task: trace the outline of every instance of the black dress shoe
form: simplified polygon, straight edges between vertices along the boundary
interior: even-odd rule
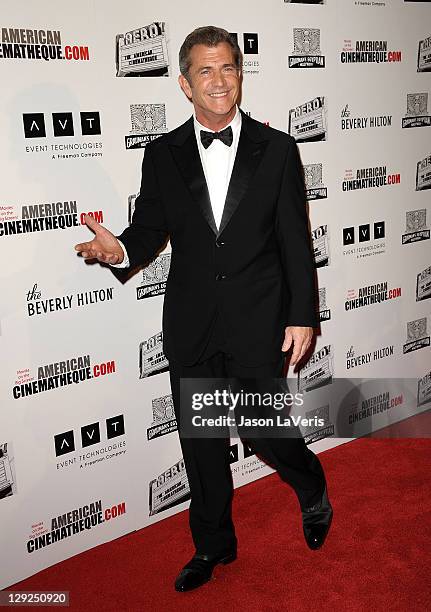
[[[175,582],[175,590],[182,592],[191,590],[201,586],[210,580],[214,569],[217,564],[227,564],[233,562],[237,556],[236,550],[234,549],[217,555],[212,555],[196,553],[190,561],[182,569]]]
[[[318,549],[323,545],[329,530],[332,519],[333,510],[328,498],[327,493],[326,485],[320,502],[311,507],[302,509],[303,531],[306,542],[310,549],[314,550]]]

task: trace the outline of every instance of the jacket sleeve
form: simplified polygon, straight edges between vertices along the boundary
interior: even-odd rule
[[[124,244],[129,260],[129,270],[154,258],[165,243],[168,237],[168,233],[157,178],[154,167],[152,150],[149,144],[145,151],[142,166],[142,173],[140,193],[135,202],[135,208],[130,226],[125,229],[117,238]]]
[[[315,279],[316,275],[306,208],[306,194],[302,166],[297,145],[293,137],[289,137],[289,145],[277,204],[276,231],[285,279],[290,296],[286,325],[318,327],[318,322],[316,302],[317,289]]]

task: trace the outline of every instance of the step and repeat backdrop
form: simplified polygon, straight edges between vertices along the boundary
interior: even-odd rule
[[[140,184],[140,172],[146,144],[189,118],[193,108],[178,88],[178,50],[185,36],[198,25],[219,25],[235,35],[244,54],[242,109],[255,119],[293,135],[298,142],[305,173],[318,282],[321,328],[312,358],[299,374],[298,385],[311,396],[317,387],[321,390],[312,413],[326,416],[326,425],[303,432],[315,453],[430,408],[431,398],[430,345],[431,307],[430,203],[431,173],[431,2],[330,0],[319,2],[229,0],[144,3],[134,0],[124,3],[93,1],[28,3],[18,0],[1,7],[0,69],[3,86],[0,113],[0,237],[2,286],[0,308],[1,392],[0,435],[0,587],[5,587],[59,561],[186,509],[190,492],[177,436],[169,383],[168,362],[163,354],[161,319],[164,289],[170,265],[170,245],[153,263],[121,285],[107,266],[82,261],[72,247],[92,236],[82,221],[85,212],[118,234],[130,222]],[[232,440],[231,463],[236,487],[271,472],[239,440]],[[349,396],[348,410],[336,414],[324,392],[334,380],[374,380],[376,384]]]

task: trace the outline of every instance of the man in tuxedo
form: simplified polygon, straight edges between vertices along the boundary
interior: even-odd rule
[[[154,258],[170,238],[172,254],[163,307],[163,349],[168,360],[175,413],[180,424],[180,378],[224,378],[250,380],[282,377],[286,353],[291,350],[291,366],[299,362],[310,346],[316,321],[314,271],[306,210],[306,198],[298,149],[293,137],[248,118],[236,105],[240,94],[242,56],[238,45],[226,30],[210,26],[196,29],[186,37],[179,54],[180,68],[179,85],[194,106],[194,115],[182,125],[147,145],[143,161],[141,186],[131,224],[118,238],[88,216],[86,221],[96,238],[75,247],[84,258],[95,258],[114,267],[116,275],[123,275]],[[191,494],[189,521],[196,552],[177,577],[175,587],[179,592],[196,588],[210,579],[215,565],[236,560],[237,542],[231,516],[232,488],[228,439],[183,437],[179,426],[180,438]],[[300,503],[305,540],[311,549],[320,548],[326,538],[332,516],[323,469],[316,455],[306,445],[303,438],[260,437],[249,441],[252,449],[277,470],[282,479],[293,487]]]

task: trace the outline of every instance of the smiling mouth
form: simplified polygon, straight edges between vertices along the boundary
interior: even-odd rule
[[[229,93],[229,91],[226,92],[214,93],[207,94],[211,97],[215,98],[219,98],[226,97]]]

